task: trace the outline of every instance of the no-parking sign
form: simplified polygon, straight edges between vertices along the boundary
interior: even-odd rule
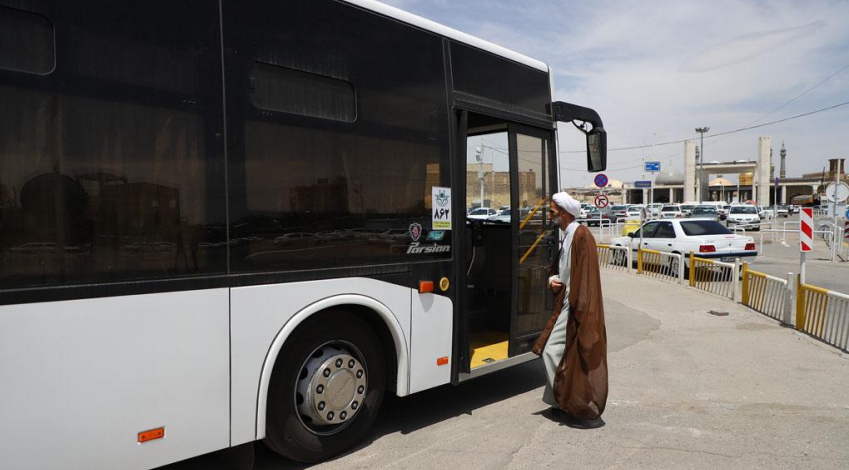
[[[594,177],[594,183],[597,187],[602,188],[606,187],[609,181],[607,176],[602,173],[600,173]]]

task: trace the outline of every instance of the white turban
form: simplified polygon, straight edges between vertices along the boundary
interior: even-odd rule
[[[580,216],[581,206],[579,202],[565,192],[558,192],[553,195],[552,199],[556,205],[577,219]]]

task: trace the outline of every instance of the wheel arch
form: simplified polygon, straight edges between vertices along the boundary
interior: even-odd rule
[[[383,348],[390,346],[394,349],[396,355],[387,354],[387,371],[392,371],[391,366],[396,371],[394,379],[388,382],[395,385],[395,391],[398,396],[405,396],[409,394],[409,375],[407,342],[401,326],[394,314],[387,306],[373,298],[355,294],[344,294],[323,299],[307,306],[296,313],[281,327],[268,349],[262,368],[257,396],[256,431],[256,440],[265,438],[268,392],[275,363],[286,341],[296,333],[299,326],[307,319],[331,310],[344,310],[363,319],[372,327]]]

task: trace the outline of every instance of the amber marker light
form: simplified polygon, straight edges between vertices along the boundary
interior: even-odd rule
[[[434,291],[434,282],[432,281],[420,281],[419,284],[419,292],[422,293],[430,293]]]
[[[449,363],[449,357],[445,356],[447,357],[441,357],[437,359],[437,366],[441,366],[446,365]]]
[[[138,442],[139,444],[154,440],[161,439],[165,437],[165,430],[164,426],[159,428],[153,429],[141,432],[138,433]]]

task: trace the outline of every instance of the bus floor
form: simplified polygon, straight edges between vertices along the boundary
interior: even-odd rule
[[[506,332],[492,331],[471,332],[470,336],[471,362],[470,367],[471,369],[508,358],[508,335]]]

